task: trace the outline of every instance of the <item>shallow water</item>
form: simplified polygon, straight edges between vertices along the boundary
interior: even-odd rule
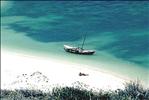
[[[14,49],[18,51],[24,51],[24,52],[40,54],[56,58],[57,59],[64,59],[73,62],[82,63],[88,65],[93,65],[101,69],[105,69],[112,72],[117,73],[133,78],[138,78],[147,82],[148,82],[149,70],[149,13],[149,2],[145,1],[125,1],[110,1],[112,2],[104,1],[53,1],[17,1],[9,1],[3,3],[1,15],[1,38],[2,48]],[[69,54],[63,51],[63,44],[68,44],[78,46],[80,46],[82,42],[82,38],[85,33],[87,33],[87,36],[84,48],[96,50],[96,54],[92,56],[84,56]]]

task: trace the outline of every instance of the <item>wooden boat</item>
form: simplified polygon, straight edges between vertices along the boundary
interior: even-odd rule
[[[76,54],[89,55],[91,55],[95,53],[95,51],[93,50],[85,50],[81,48],[77,47],[67,46],[69,45],[64,45],[64,49],[67,53],[68,52]]]
[[[80,54],[85,55],[91,55],[95,53],[95,50],[87,50],[83,49],[84,44],[86,37],[85,35],[82,45],[81,49],[80,47],[75,47],[67,45],[64,45],[64,50],[67,52],[77,54],[79,54],[82,55]]]

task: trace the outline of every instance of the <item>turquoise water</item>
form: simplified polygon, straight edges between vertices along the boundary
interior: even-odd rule
[[[24,51],[24,52],[40,54],[52,57],[56,59],[64,59],[72,62],[83,63],[87,65],[91,65],[101,69],[105,69],[112,72],[121,74],[128,77],[137,78],[148,81],[149,71],[149,1],[110,1],[112,2],[104,1],[42,1],[2,1],[1,22],[1,40],[2,48],[14,49],[18,51]],[[82,37],[84,33],[87,33],[87,37],[84,48],[96,50],[96,54],[92,56],[84,56],[69,54],[63,51],[63,44],[68,44],[76,46],[80,46],[82,42]]]

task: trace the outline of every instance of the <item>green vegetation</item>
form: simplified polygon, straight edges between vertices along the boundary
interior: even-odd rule
[[[17,90],[13,91],[9,90],[1,90],[1,92],[0,99],[3,100],[149,100],[149,89],[144,89],[139,83],[131,82],[125,84],[125,88],[122,90],[123,89],[118,89],[114,91],[108,90],[110,91],[98,90],[100,91],[87,90],[83,88],[79,87],[81,86],[75,87],[57,87],[53,88],[51,92],[46,92],[46,93],[42,91],[38,90]]]

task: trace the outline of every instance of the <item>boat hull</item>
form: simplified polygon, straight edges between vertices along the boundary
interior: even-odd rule
[[[67,52],[76,54],[85,55],[92,55],[96,52],[93,50],[85,50],[80,48],[68,46],[69,45],[64,45],[64,50]]]

